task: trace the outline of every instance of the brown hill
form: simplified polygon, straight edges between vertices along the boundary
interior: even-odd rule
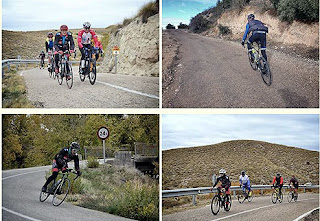
[[[52,30],[30,31],[14,31],[2,30],[2,59],[15,59],[19,55],[24,59],[34,59],[38,58],[39,54],[40,54],[41,50],[45,50],[45,41],[47,37],[47,33],[51,31],[55,34],[58,30]],[[78,47],[76,41],[77,37],[77,33],[78,33],[80,29],[70,29],[69,31],[71,32],[74,38],[77,51]],[[106,32],[106,28],[96,28],[98,29],[93,28],[99,36]]]
[[[288,182],[293,173],[298,178],[301,184],[309,182],[315,184],[319,184],[319,152],[281,145],[258,141],[250,140],[235,140],[212,145],[197,147],[175,149],[163,151],[162,156],[162,169],[163,179],[162,184],[164,189],[203,187],[212,185],[212,174],[218,174],[219,169],[225,168],[232,182],[236,183],[242,170],[246,170],[253,185],[262,184],[270,184],[276,172],[280,172],[283,176],[285,182]]]

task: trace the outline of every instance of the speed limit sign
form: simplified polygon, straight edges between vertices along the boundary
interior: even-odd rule
[[[98,134],[99,139],[104,140],[108,138],[109,136],[109,132],[108,128],[103,126],[104,127],[100,127],[97,132],[97,136]]]

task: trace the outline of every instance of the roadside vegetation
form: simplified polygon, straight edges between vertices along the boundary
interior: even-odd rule
[[[2,81],[2,107],[5,108],[30,108],[34,107],[32,103],[27,97],[27,90],[26,85],[22,76],[19,75],[16,70],[15,71],[13,66],[10,72],[5,73],[5,75]]]

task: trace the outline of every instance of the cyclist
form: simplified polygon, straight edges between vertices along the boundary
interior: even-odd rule
[[[245,194],[245,190],[248,189],[248,196],[247,194],[246,198],[251,195],[251,189],[249,177],[246,175],[245,171],[242,171],[240,176],[239,178],[240,188],[241,186],[243,191]]]
[[[74,47],[75,47],[72,35],[69,31],[68,33],[68,26],[66,25],[61,25],[60,28],[60,32],[56,33],[54,41],[54,45],[55,63],[56,64],[55,73],[58,74],[59,72],[59,66],[58,68],[59,57],[58,53],[62,55],[64,51],[69,50],[70,50],[70,54],[74,52]]]
[[[40,54],[39,53],[39,57],[41,60],[40,65],[41,63],[41,67],[43,67],[45,55],[44,51],[42,50]]]
[[[99,55],[100,53],[103,54],[104,53],[102,44],[98,36],[97,38],[98,42],[98,46],[99,50],[97,51],[96,52],[95,57],[97,61],[99,59]],[[92,38],[91,42],[91,46],[93,46],[94,42]]]
[[[281,190],[283,186],[283,177],[279,174],[281,173],[277,173],[275,177],[274,178],[272,183],[273,187],[279,187],[279,194],[281,194]]]
[[[51,56],[50,56],[53,51],[54,39],[53,34],[52,32],[48,32],[46,41],[45,42],[46,52],[48,55],[48,69],[52,68],[50,67],[51,61]]]
[[[248,19],[248,23],[246,25],[246,29],[242,39],[242,43],[241,43],[244,47],[245,40],[247,39],[247,35],[251,32],[252,32],[252,34],[248,40],[247,43],[247,48],[251,55],[252,61],[254,60],[254,57],[251,51],[252,51],[252,43],[255,42],[260,42],[261,44],[261,52],[266,61],[267,61],[266,48],[266,33],[268,33],[268,27],[265,26],[265,24],[258,20],[255,20],[255,16],[253,14],[249,14],[247,18]]]
[[[294,188],[294,193],[296,193],[298,189],[298,185],[299,186],[297,178],[294,177],[296,176],[292,175],[292,177],[289,182],[289,187],[291,184],[291,182]]]
[[[90,29],[91,25],[89,22],[84,22],[83,26],[83,30],[80,30],[78,34],[78,44],[81,54],[80,69],[80,73],[82,73],[82,69],[85,68],[85,50],[84,48],[92,49],[91,43],[91,39],[93,39],[95,48],[93,49],[97,50],[99,49],[98,45],[98,41],[96,33],[92,30]]]
[[[216,186],[219,181],[221,182],[221,186],[220,186],[216,189],[218,189],[219,196],[220,195],[221,189],[221,188],[225,188],[226,194],[228,196],[230,196],[230,192],[229,189],[231,185],[231,183],[228,176],[226,174],[226,170],[224,169],[220,169],[219,173],[220,175],[220,177],[218,177],[214,185],[213,184],[213,189]],[[230,203],[227,200],[226,204]],[[229,200],[229,197],[226,198]]]
[[[77,152],[80,148],[79,144],[76,142],[72,142],[69,148],[63,148],[59,153],[55,155],[52,166],[52,174],[47,180],[42,188],[42,192],[46,192],[47,188],[47,186],[51,181],[55,180],[58,175],[59,170],[63,171],[62,172],[66,171],[67,167],[68,167],[67,162],[74,160],[75,170],[76,170],[78,175],[80,176],[81,174],[79,166],[79,160]]]

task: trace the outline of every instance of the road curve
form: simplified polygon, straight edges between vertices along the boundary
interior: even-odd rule
[[[282,203],[272,204],[270,196],[255,197],[251,203],[246,201],[242,204],[238,203],[239,202],[233,199],[231,209],[228,213],[221,209],[218,214],[214,216],[211,211],[210,205],[207,206],[167,215],[163,215],[163,221],[176,221],[180,220],[201,221],[226,220],[227,221],[257,221],[255,220],[264,221],[276,220],[287,221],[291,221],[295,219],[301,215],[315,208],[319,208],[319,198],[318,194],[307,193],[305,194],[299,194],[299,198],[297,202],[288,203],[286,193],[284,195],[284,199]]]
[[[38,68],[27,70],[20,72],[20,75],[24,77],[28,91],[28,98],[35,103],[36,107],[51,108],[159,108],[159,77],[145,77],[115,74],[101,73],[97,73],[97,82],[93,85],[90,84],[87,77],[83,83],[80,80],[77,66],[73,64],[74,82],[72,89],[68,89],[65,80],[65,78],[61,86],[57,81],[50,78],[47,69],[38,69]]]
[[[269,87],[263,83],[260,73],[251,69],[247,55],[247,50],[242,47],[240,43],[231,42],[215,38],[206,37],[180,30],[167,30],[168,35],[179,43],[179,52],[175,61],[174,68],[174,82],[167,88],[163,92],[163,107],[202,108],[273,108],[297,108],[301,107],[312,108],[319,107],[319,62],[295,57],[271,50],[267,51],[268,58],[273,76],[273,83]]]
[[[45,166],[41,167],[35,167],[31,168],[2,171],[2,221],[23,221],[27,220],[38,221],[58,221],[62,220],[67,221],[91,221],[104,220],[125,221],[129,221],[130,219],[125,218],[113,215],[76,206],[66,202],[63,202],[60,206],[56,207],[52,205],[52,195],[45,202],[41,203],[39,200],[39,196],[41,188],[45,181],[45,170],[51,169],[51,166]]]

